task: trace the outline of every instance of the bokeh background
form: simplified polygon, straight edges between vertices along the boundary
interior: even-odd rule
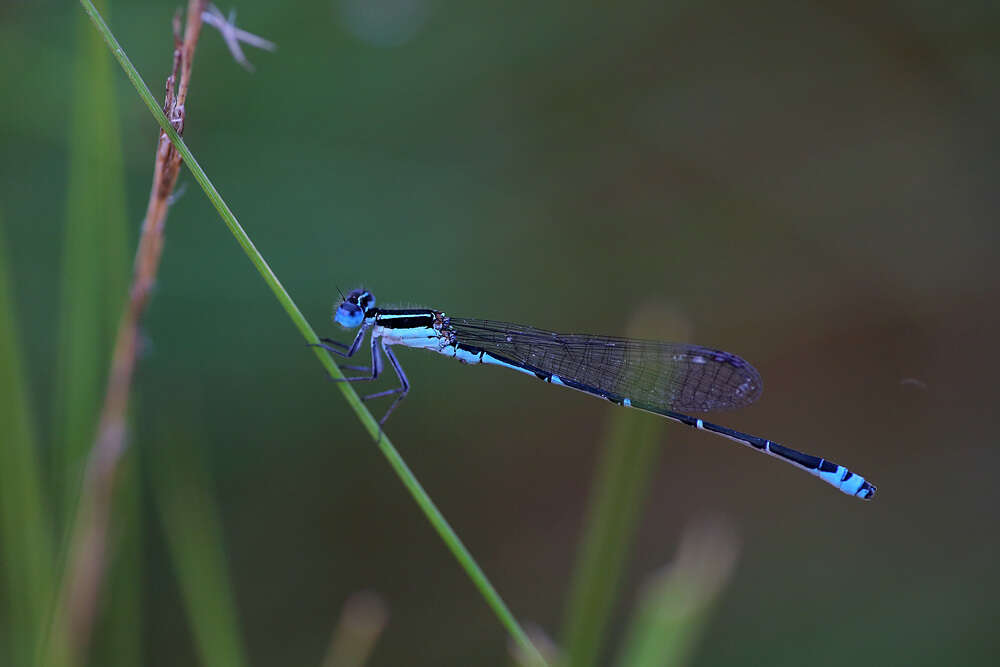
[[[738,561],[690,657],[693,665],[993,664],[998,653],[997,492],[998,196],[1000,9],[991,3],[735,2],[457,2],[412,0],[244,1],[237,6],[241,27],[278,42],[273,55],[248,49],[254,74],[234,64],[217,33],[205,32],[196,57],[185,139],[277,275],[320,334],[347,338],[329,320],[338,289],[365,285],[386,305],[419,305],[562,330],[624,334],[640,314],[653,312],[662,338],[684,337],[750,358],[766,379],[759,404],[715,420],[844,463],[880,486],[874,503],[852,500],[790,467],[681,426],[663,428],[599,663],[612,660],[646,580],[674,558],[684,528],[706,515],[728,524],[740,543]],[[198,633],[227,617],[249,665],[320,664],[346,599],[359,590],[377,591],[390,615],[370,665],[508,664],[506,633],[416,507],[190,176],[188,189],[171,210],[160,278],[145,324],[146,349],[136,381],[131,448],[119,488],[113,560],[90,663],[173,665],[207,662]],[[100,401],[113,328],[149,189],[155,124],[75,3],[14,1],[1,5],[0,227],[17,361],[34,435],[53,544],[65,530],[83,463],[66,443],[87,444]],[[560,642],[570,585],[606,434],[619,413],[612,405],[495,369],[465,367],[425,353],[401,350],[413,391],[388,424],[393,441],[518,617]],[[170,65],[172,1],[103,3],[119,41],[158,97]],[[177,572],[198,573],[200,547],[215,555],[226,582],[181,583]],[[93,308],[80,294],[103,293],[100,336],[75,332]],[[72,389],[94,408],[68,417],[61,401]],[[123,230],[120,243],[86,231],[98,223]],[[90,363],[92,378],[71,373],[73,355]],[[5,644],[20,620],[4,606]],[[190,607],[199,590],[209,600],[201,618]]]

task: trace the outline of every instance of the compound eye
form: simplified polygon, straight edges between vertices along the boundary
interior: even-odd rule
[[[358,306],[349,302],[343,302],[337,308],[333,318],[336,323],[346,328],[355,328],[359,326],[364,319],[364,311]]]

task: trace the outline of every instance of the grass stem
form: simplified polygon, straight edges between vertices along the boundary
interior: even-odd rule
[[[161,109],[150,91],[116,39],[90,0],[81,0],[81,4],[146,105],[189,169],[235,238],[289,317],[308,343],[319,343],[318,337],[272,270]],[[337,383],[345,398],[411,495],[509,633],[528,654],[536,656],[539,664],[545,664],[544,660],[532,644],[522,628],[472,556],[423,488],[387,436],[383,434],[377,422],[349,383]],[[317,347],[313,350],[323,366],[332,377],[344,377],[327,352]]]

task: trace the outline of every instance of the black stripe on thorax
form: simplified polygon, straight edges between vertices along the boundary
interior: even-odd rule
[[[403,309],[376,309],[378,308],[369,310],[369,313],[373,312],[380,316],[390,316],[417,315],[423,315],[432,316],[435,311],[427,308]]]
[[[433,327],[435,319],[434,311],[427,309],[395,309],[393,310],[382,310],[376,311],[376,321],[378,325],[386,329],[406,329],[420,327]]]

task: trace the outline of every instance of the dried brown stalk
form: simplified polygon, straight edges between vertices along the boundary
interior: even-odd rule
[[[98,606],[98,600],[104,573],[115,475],[126,444],[127,412],[137,353],[140,323],[156,278],[162,252],[164,225],[182,159],[162,129],[157,146],[152,187],[135,260],[133,281],[126,307],[119,324],[105,397],[94,444],[89,454],[73,531],[68,560],[49,648],[53,653],[48,664],[76,664],[84,662]],[[183,40],[180,35],[180,16],[174,18],[175,45],[172,74],[167,79],[164,112],[179,134],[183,132],[185,109],[195,48],[200,35],[206,0],[189,0]]]

